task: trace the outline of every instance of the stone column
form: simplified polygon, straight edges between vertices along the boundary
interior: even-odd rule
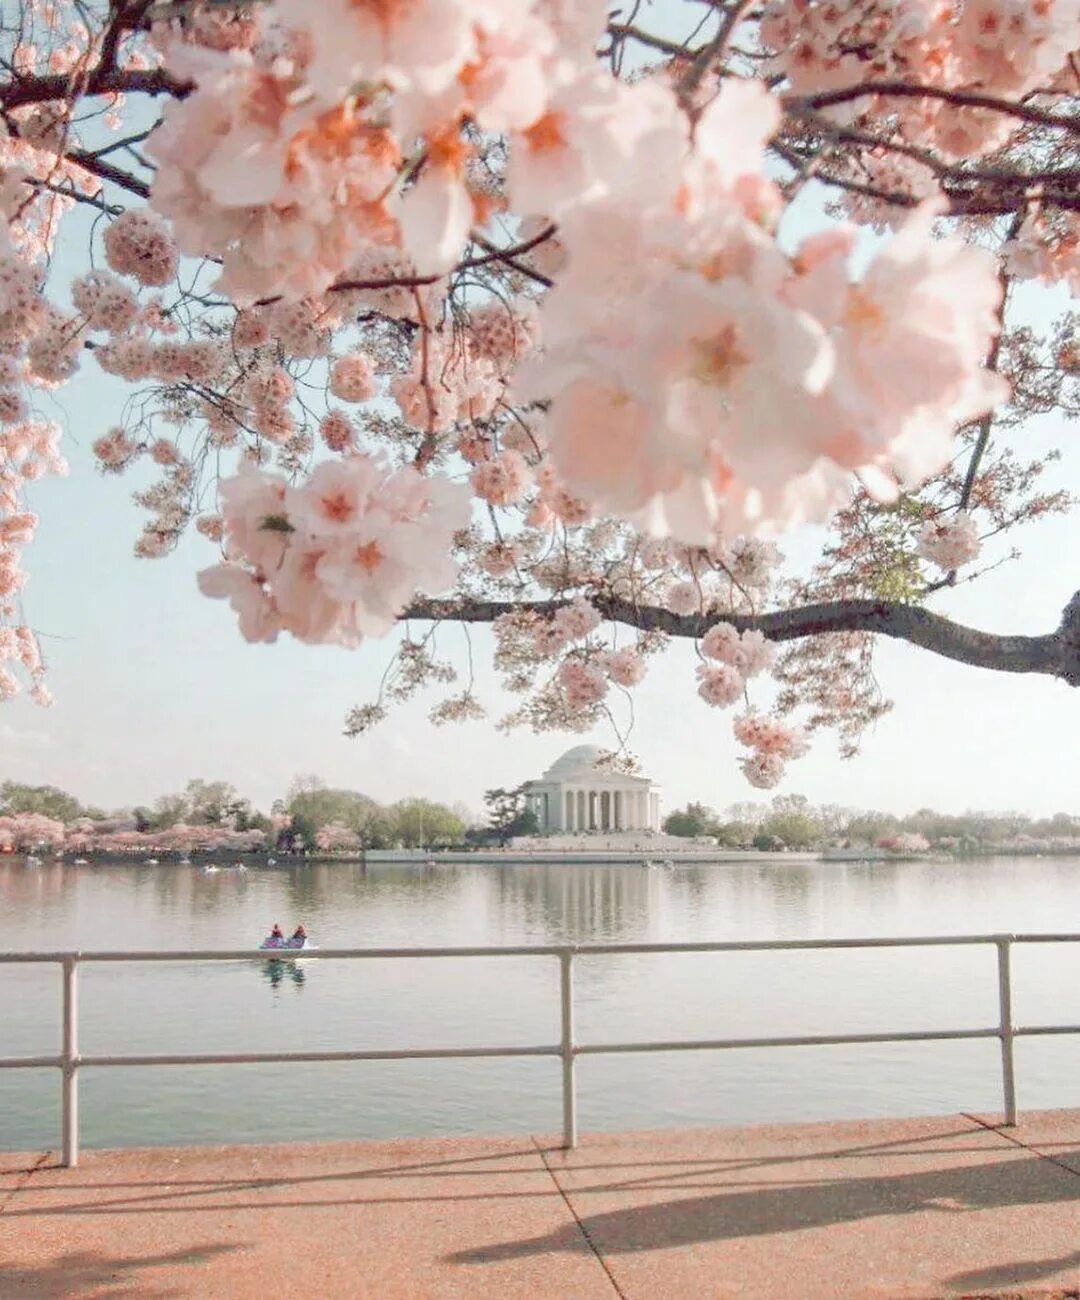
[[[587,796],[584,790],[579,789],[576,793],[576,807],[575,811],[577,822],[577,828],[579,831],[586,830],[588,822],[587,813]]]

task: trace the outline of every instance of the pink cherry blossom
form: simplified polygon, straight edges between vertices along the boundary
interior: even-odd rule
[[[707,703],[716,707],[727,707],[742,698],[744,687],[744,679],[737,669],[729,664],[699,664],[697,671],[699,680],[698,693]]]
[[[554,616],[554,624],[562,636],[567,640],[580,640],[586,638],[600,625],[601,619],[599,612],[592,605],[582,598],[578,598],[569,604],[558,609]]]
[[[154,213],[144,209],[128,209],[107,227],[104,238],[106,255],[110,267],[119,274],[131,276],[144,285],[157,286],[168,284],[175,276],[178,263],[178,251],[172,234],[165,222]]]
[[[638,685],[645,677],[645,663],[640,653],[630,646],[619,650],[607,652],[603,658],[603,666],[611,680],[621,686],[628,688]]]
[[[579,659],[568,659],[562,663],[557,674],[559,687],[571,709],[575,710],[592,708],[603,699],[608,689],[604,674],[598,666]]]
[[[375,371],[372,361],[365,353],[353,352],[335,360],[331,365],[329,389],[332,394],[341,400],[356,403],[366,402],[376,395]]]
[[[476,495],[494,505],[507,506],[521,501],[531,487],[531,476],[524,458],[517,451],[507,450],[492,459],[479,464],[470,477],[471,484]]]
[[[981,546],[977,525],[968,513],[958,513],[949,517],[926,520],[920,532],[918,548],[920,554],[946,571],[952,571],[976,559],[980,552]]]

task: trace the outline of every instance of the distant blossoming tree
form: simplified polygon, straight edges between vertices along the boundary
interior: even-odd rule
[[[351,711],[346,728],[356,734],[421,686],[444,685],[435,722],[481,716],[473,681],[435,655],[442,623],[493,624],[497,667],[521,703],[506,723],[579,730],[610,716],[629,763],[617,705],[673,636],[696,641],[698,695],[717,709],[741,708],[734,724],[750,782],[772,787],[815,729],[835,727],[846,752],[884,707],[871,672],[875,633],[974,665],[1080,681],[1080,599],[1069,602],[1059,630],[1040,636],[985,635],[928,610],[930,596],[979,574],[980,542],[1071,504],[1041,482],[1045,462],[1010,449],[1010,438],[1033,414],[1078,412],[1076,315],[1021,315],[1015,284],[1080,287],[1078,0],[675,0],[655,11],[598,0],[10,0],[0,24],[0,698],[20,690],[19,673],[45,704],[44,664],[22,598],[21,550],[39,523],[24,501],[25,484],[64,469],[59,431],[40,396],[91,365],[131,387],[93,446],[102,472],[152,464],[159,477],[135,496],[149,514],[136,554],[162,556],[191,525],[218,551],[197,578],[205,595],[228,601],[246,638],[355,645],[404,625],[380,699]],[[78,204],[96,214],[85,273],[65,284],[48,272],[62,214]],[[820,561],[808,576],[785,577],[776,538],[807,520],[829,525]],[[749,703],[753,677],[780,683],[769,713]]]

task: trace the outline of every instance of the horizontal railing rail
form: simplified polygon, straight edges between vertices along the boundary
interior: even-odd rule
[[[1080,933],[991,933],[971,935],[702,942],[387,948],[123,951],[0,952],[0,964],[58,964],[63,976],[62,1041],[58,1054],[0,1058],[0,1069],[59,1068],[62,1072],[62,1163],[70,1167],[77,1165],[79,1146],[78,1076],[82,1068],[501,1058],[551,1056],[562,1061],[563,1144],[570,1149],[577,1145],[576,1059],[585,1055],[732,1050],[758,1048],[999,1039],[1005,1125],[1015,1125],[1017,1113],[1013,1045],[1017,1037],[1080,1034],[1080,1024],[1014,1025],[1012,1012],[1011,953],[1016,945],[1080,943]],[[386,960],[507,957],[558,958],[560,974],[560,1042],[551,1044],[319,1051],[86,1055],[78,1049],[78,967],[86,964],[181,962],[220,963],[277,960]],[[574,960],[585,957],[728,953],[833,951],[993,945],[997,954],[999,1020],[996,1026],[839,1034],[579,1043],[574,1031]]]

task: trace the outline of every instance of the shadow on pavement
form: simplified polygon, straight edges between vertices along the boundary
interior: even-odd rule
[[[962,1215],[970,1211],[1080,1201],[1080,1178],[1041,1158],[1004,1160],[965,1167],[897,1175],[832,1180],[725,1192],[720,1184],[715,1195],[680,1198],[589,1214],[581,1209],[587,1195],[568,1186],[567,1194],[578,1215],[582,1232],[603,1255],[683,1247],[714,1241],[786,1233],[904,1214]],[[583,1248],[577,1231],[561,1230],[545,1235],[448,1256],[452,1263],[484,1263]],[[635,1195],[635,1188],[591,1188],[592,1193]]]
[[[1069,1255],[1039,1260],[1020,1260],[1001,1265],[954,1274],[945,1280],[951,1287],[963,1291],[986,1289],[996,1289],[1003,1286],[1012,1286],[1039,1281],[1080,1265],[1080,1250]],[[1069,1296],[1077,1292],[1067,1292]]]
[[[173,1268],[208,1263],[219,1255],[240,1249],[238,1245],[210,1244],[158,1256],[114,1257],[99,1252],[77,1251],[57,1256],[47,1262],[22,1267],[10,1261],[0,1262],[0,1295],[6,1300],[66,1300],[86,1296],[101,1300],[123,1297],[127,1300],[167,1300],[173,1297],[188,1297],[199,1292],[186,1285],[180,1290],[157,1282],[144,1284],[136,1275],[140,1270],[164,1267]]]

